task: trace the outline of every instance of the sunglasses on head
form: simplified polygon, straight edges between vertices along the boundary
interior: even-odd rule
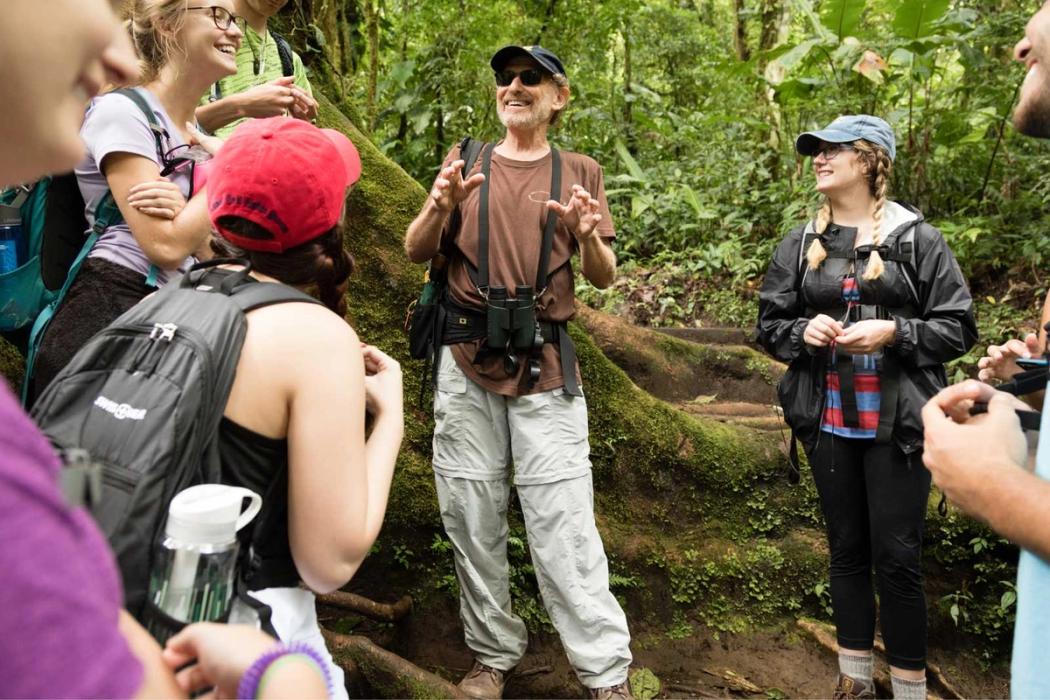
[[[522,84],[529,87],[539,85],[543,80],[546,74],[545,72],[535,68],[531,68],[518,71],[508,69],[504,69],[495,73],[496,84],[501,87],[505,87],[510,86],[516,77],[519,78]]]

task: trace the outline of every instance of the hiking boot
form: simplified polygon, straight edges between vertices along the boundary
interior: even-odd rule
[[[479,700],[498,700],[502,698],[503,691],[509,671],[505,672],[486,665],[475,660],[473,666],[459,683],[458,688],[469,697]]]
[[[875,690],[873,681],[866,681],[854,678],[845,674],[840,673],[838,679],[837,685],[833,694],[833,700],[875,699]]]
[[[635,700],[631,692],[628,680],[626,680],[621,683],[613,686],[596,688],[588,688],[588,697],[601,700]]]

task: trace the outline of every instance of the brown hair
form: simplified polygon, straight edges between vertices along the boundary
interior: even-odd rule
[[[182,50],[174,38],[185,19],[189,0],[127,0],[124,4],[125,27],[132,37],[132,41],[141,63],[141,83],[147,83],[156,79],[162,67],[174,56]]]
[[[875,208],[873,214],[873,230],[872,245],[876,247],[881,244],[883,237],[883,218],[888,189],[889,178],[892,171],[892,162],[886,150],[865,140],[858,140],[852,144],[857,153],[868,179],[869,190],[875,201]],[[862,278],[869,281],[880,277],[884,271],[884,263],[877,250],[872,250]],[[810,246],[806,254],[809,267],[816,270],[827,257],[827,253],[818,237]],[[831,221],[832,215],[830,201],[825,197],[815,219],[814,229],[817,234],[822,234]]]
[[[345,316],[346,310],[345,294],[347,281],[354,268],[354,259],[343,247],[343,224],[340,223],[325,233],[307,242],[281,252],[247,251],[218,236],[212,238],[211,247],[218,256],[242,258],[249,260],[254,270],[274,278],[281,282],[300,289],[320,300],[323,304],[341,316]],[[220,226],[245,237],[262,240],[272,240],[273,236],[265,229],[251,221],[233,215],[221,217],[218,222]]]

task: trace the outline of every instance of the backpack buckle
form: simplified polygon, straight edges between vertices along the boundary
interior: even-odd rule
[[[150,333],[149,338],[152,340],[164,340],[169,342],[173,340],[178,327],[176,324],[170,323],[155,323]]]

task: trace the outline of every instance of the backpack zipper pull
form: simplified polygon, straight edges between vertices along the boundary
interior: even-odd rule
[[[170,323],[155,323],[150,333],[149,338],[152,340],[164,340],[170,342],[173,340],[178,327],[176,324]]]

